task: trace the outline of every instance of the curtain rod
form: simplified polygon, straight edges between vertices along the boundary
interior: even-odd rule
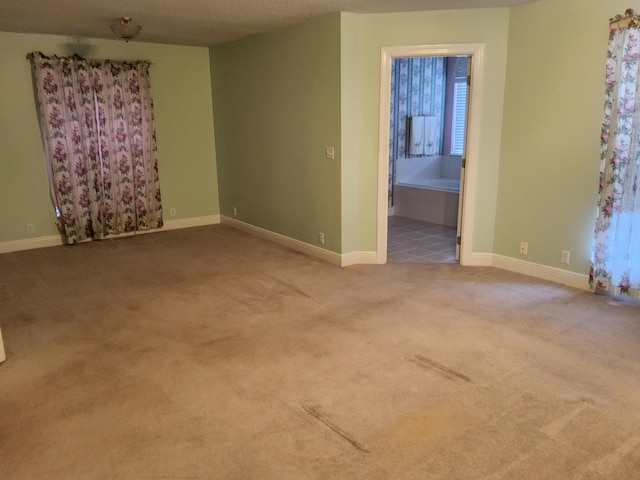
[[[610,27],[612,30],[619,29],[623,29],[631,27],[640,27],[640,16],[636,15],[633,9],[630,8],[626,10],[624,15],[619,14],[614,17],[610,19]]]
[[[30,52],[26,55],[26,59],[30,61],[35,57],[39,57],[44,60],[55,59],[72,58],[90,62],[102,62],[106,61],[116,63],[120,62],[125,63],[146,63],[150,66],[155,65],[153,62],[146,60],[120,60],[88,59],[76,54],[67,57],[55,55],[48,56],[39,51]]]

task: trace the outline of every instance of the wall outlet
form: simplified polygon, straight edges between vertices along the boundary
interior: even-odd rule
[[[325,236],[323,232],[319,232],[319,243],[323,245],[325,244]]]
[[[325,150],[325,155],[326,159],[331,159],[332,161],[335,157],[335,152],[334,147],[330,146],[327,146]]]
[[[520,245],[520,254],[523,255],[528,255],[528,243],[526,242],[521,242]]]
[[[171,217],[174,217],[176,214],[176,209],[174,208],[170,208],[169,213]]]
[[[30,223],[26,225],[27,233],[33,234],[34,232],[34,225]]]
[[[234,217],[235,216],[239,215],[238,214],[237,211],[237,207],[233,206],[232,209]]]
[[[566,250],[562,250],[561,253],[561,263],[565,264],[569,264],[570,262],[570,251]]]

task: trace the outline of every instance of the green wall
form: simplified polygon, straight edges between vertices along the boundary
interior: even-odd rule
[[[604,70],[608,37],[608,19],[628,8],[628,2],[619,0],[543,0],[512,8],[509,35],[508,61],[494,253],[588,275],[590,249],[592,244],[599,170],[599,142],[604,102]],[[559,263],[562,249],[571,250],[571,265]],[[528,257],[518,254],[521,240],[529,243]]]
[[[377,192],[380,95],[380,48],[386,46],[455,43],[486,43],[481,135],[479,158],[475,230],[471,236],[473,251],[491,252],[493,247],[508,31],[509,9],[489,9],[359,15],[343,13],[212,48],[211,59],[221,211],[225,216],[233,216],[233,206],[237,207],[239,220],[312,244],[317,244],[317,232],[327,233],[327,248],[338,253],[375,252],[377,235]],[[338,145],[336,162],[325,161],[323,157],[325,145]]]
[[[208,48],[204,48],[117,41],[86,39],[93,48],[87,56],[94,58],[133,59],[147,59],[153,63],[150,71],[154,101],[159,164],[165,221],[219,214]],[[55,216],[49,196],[47,179],[33,96],[30,65],[26,58],[27,52],[40,51],[48,55],[68,55],[71,38],[58,36],[18,34],[0,32],[0,164],[0,242],[25,239],[58,234],[54,224]],[[28,234],[26,228],[28,222],[34,225],[34,234]],[[169,217],[169,208],[176,208],[176,217]]]
[[[341,89],[341,115],[342,147],[341,191],[342,203],[341,209],[342,219],[342,252],[346,253],[364,251],[363,245],[368,243],[360,241],[360,232],[365,230],[362,224],[361,206],[360,198],[362,189],[367,187],[362,185],[360,173],[361,165],[359,152],[361,127],[360,122],[361,105],[360,86],[360,15],[344,13],[341,16],[341,69],[340,73]]]
[[[509,8],[482,9],[362,15],[359,20],[359,85],[360,95],[359,110],[360,130],[358,138],[343,139],[343,148],[347,148],[344,143],[354,141],[358,143],[356,147],[358,168],[348,172],[349,177],[342,180],[344,184],[358,183],[358,222],[353,224],[353,231],[344,232],[361,251],[376,251],[378,148],[380,100],[380,56],[382,47],[394,46],[481,43],[485,43],[485,67],[481,119],[477,185],[475,203],[475,231],[465,241],[471,240],[473,252],[492,252],[493,244],[502,122],[504,85],[506,64]]]
[[[318,232],[325,232],[327,249],[340,253],[376,250],[380,49],[384,46],[466,43],[485,43],[485,67],[472,252],[493,253],[587,274],[595,211],[599,162],[599,137],[602,117],[604,69],[609,18],[629,6],[620,0],[540,0],[530,4],[507,8],[378,14],[337,14],[208,49],[203,48],[93,40],[92,57],[151,59],[165,219],[172,206],[180,219],[221,213],[232,218],[234,205],[241,221],[318,246]],[[0,242],[27,238],[26,223],[34,223],[36,236],[55,234],[26,54],[36,49],[48,54],[64,54],[65,37],[0,33],[0,162]],[[561,249],[572,251],[570,266],[559,263]],[[336,148],[336,160],[325,160],[323,150],[330,145]],[[520,240],[529,242],[529,255],[523,258],[518,252]]]
[[[325,249],[341,252],[341,148],[340,15],[335,14],[279,30],[211,48],[211,69],[221,212],[224,216],[233,217],[233,207],[237,207],[238,219],[252,225],[314,245],[319,245],[318,232],[325,232]],[[335,160],[325,160],[325,146],[335,146]]]

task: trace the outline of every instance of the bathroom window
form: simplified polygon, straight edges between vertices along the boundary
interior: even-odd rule
[[[451,148],[451,153],[457,155],[463,155],[466,120],[467,82],[466,84],[466,77],[463,83],[456,81],[454,84],[454,91],[452,123]]]
[[[448,57],[446,69],[446,90],[444,128],[443,143],[443,155],[462,155],[464,151],[467,116],[467,106],[469,89],[467,73],[468,68],[467,64],[470,58],[467,56],[461,56],[457,57]]]
[[[451,154],[458,155],[462,155],[464,150],[466,123],[466,110],[468,92],[467,75],[467,57],[455,57],[455,63],[453,89],[452,116],[451,125]]]

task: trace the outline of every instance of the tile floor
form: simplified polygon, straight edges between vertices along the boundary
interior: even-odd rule
[[[397,216],[390,216],[388,226],[388,243],[387,258],[389,263],[399,263],[403,262],[414,263],[455,263],[455,249],[456,229],[444,226]]]

